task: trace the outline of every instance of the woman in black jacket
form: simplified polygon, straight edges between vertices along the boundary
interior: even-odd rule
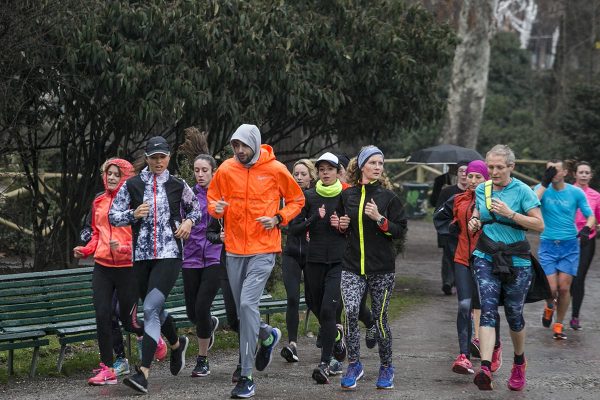
[[[394,369],[392,363],[392,351],[391,334],[387,319],[387,311],[391,294],[394,287],[396,250],[393,241],[405,237],[407,224],[402,203],[395,193],[390,190],[391,186],[383,174],[384,157],[382,151],[374,146],[367,146],[360,151],[357,157],[350,162],[348,169],[348,182],[354,185],[343,192],[337,214],[342,217],[332,219],[332,225],[343,231],[347,229],[348,238],[342,274],[342,292],[348,326],[347,339],[349,365],[341,383],[343,389],[352,389],[356,387],[356,383],[363,375],[363,368],[360,359],[360,335],[358,320],[360,301],[367,288],[372,298],[372,311],[378,331],[379,354],[381,365],[376,385],[380,389],[393,389]]]
[[[314,370],[312,376],[316,382],[322,384],[329,383],[328,376],[342,373],[341,363],[346,355],[343,337],[343,329],[341,325],[336,325],[336,315],[341,296],[340,290],[342,263],[345,245],[345,235],[331,225],[330,218],[335,214],[343,188],[337,176],[340,167],[338,158],[333,153],[326,152],[315,162],[319,178],[315,187],[305,192],[305,204],[298,218],[290,225],[289,230],[291,234],[308,231],[309,237],[306,265],[304,269],[306,285],[310,293],[311,309],[318,319],[321,326],[321,360],[318,366]],[[334,345],[337,341],[336,349],[334,353]]]
[[[287,296],[286,323],[288,334],[288,345],[283,347],[280,354],[287,362],[298,362],[297,343],[299,320],[300,288],[302,277],[306,262],[306,251],[308,246],[307,235],[307,231],[298,230],[293,233],[289,230],[287,232],[285,247],[282,256],[282,276]],[[292,175],[300,187],[306,191],[313,185],[317,177],[315,166],[309,159],[300,159],[293,164]],[[304,221],[304,217],[297,215],[289,225],[296,224]],[[310,308],[310,304],[308,291],[305,281],[305,297],[307,306]]]

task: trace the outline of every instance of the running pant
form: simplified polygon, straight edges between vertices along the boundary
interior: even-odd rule
[[[371,309],[378,332],[378,344],[380,361],[382,365],[392,365],[392,338],[387,316],[390,298],[395,284],[395,273],[358,275],[348,271],[342,271],[342,293],[347,323],[347,337],[348,359],[352,362],[360,359],[360,333],[358,323],[358,318],[361,300],[364,294],[368,288],[372,300]]]
[[[112,334],[112,345],[114,353],[117,358],[126,358],[125,350],[121,328],[119,321],[120,321],[120,311],[118,299],[116,290],[113,291],[112,304],[111,326]],[[136,293],[135,298],[136,303],[138,297]],[[134,289],[137,290],[137,287]]]
[[[184,287],[184,292],[187,315],[189,319],[196,327],[197,338],[206,339],[210,338],[212,331],[211,307],[220,286],[221,274],[221,265],[215,265],[202,268],[182,268],[182,272]]]
[[[579,318],[580,311],[585,292],[585,279],[595,253],[596,241],[595,237],[589,240],[580,241],[580,255],[577,275],[573,280],[571,288],[572,302],[572,318]]]
[[[115,290],[120,306],[120,318],[126,330],[140,335],[143,331],[141,326],[136,322],[137,302],[138,295],[134,284],[135,276],[132,267],[106,267],[96,263],[94,267],[92,280],[93,300],[96,317],[98,344],[100,352],[101,360],[106,366],[112,367],[113,363],[113,301]]]
[[[470,268],[459,263],[454,263],[454,274],[457,298],[458,298],[457,328],[459,348],[461,354],[469,355],[469,346],[472,334],[471,325],[472,296],[474,288],[473,277]]]
[[[288,333],[288,342],[297,342],[299,321],[300,285],[302,277],[302,271],[304,267],[304,260],[284,254],[282,256],[282,275],[283,281],[287,295],[286,322]],[[305,279],[305,299],[309,299],[308,287]]]
[[[267,339],[271,333],[272,327],[262,322],[260,318],[259,303],[266,284],[275,263],[275,252],[250,256],[237,256],[227,255],[227,271],[232,292],[235,302],[239,319],[240,335],[241,375],[248,377],[252,375],[255,358],[255,353],[258,339],[263,340]]]
[[[220,269],[220,286],[222,291],[228,325],[229,325],[230,329],[239,334],[239,323],[235,301],[232,292],[228,276],[226,267],[222,266]]]
[[[328,363],[330,361],[337,332],[336,325],[336,317],[337,311],[341,298],[340,287],[342,266],[341,262],[332,264],[317,263],[307,262],[305,269],[305,279],[308,283],[313,310],[319,321],[321,328],[321,338],[322,342],[321,355],[321,361]]]
[[[457,240],[452,237],[448,237],[443,243],[443,253],[441,267],[441,276],[443,285],[447,285],[451,287],[455,286],[454,267],[454,257],[456,250],[457,244]]]
[[[523,316],[523,310],[525,299],[532,281],[532,267],[515,267],[516,277],[512,283],[502,283],[496,275],[491,272],[493,267],[492,262],[475,256],[473,264],[473,269],[476,280],[477,289],[479,294],[481,306],[481,312],[480,327],[495,327],[499,318],[498,308],[500,297],[502,294],[506,318],[510,329],[515,332],[520,332],[525,326],[525,322]]]
[[[363,323],[366,328],[370,328],[375,324],[370,308],[366,305],[368,294],[366,290],[361,300],[359,315],[359,321]],[[344,307],[341,301],[337,311],[336,319],[336,323],[342,324],[342,312]]]
[[[172,258],[168,259],[134,261],[134,269],[138,283],[140,296],[143,300],[144,322],[144,334],[142,344],[142,367],[150,368],[161,332],[163,333],[170,345],[175,345],[178,339],[175,322],[164,308],[164,304],[178,277],[182,263],[181,259]]]

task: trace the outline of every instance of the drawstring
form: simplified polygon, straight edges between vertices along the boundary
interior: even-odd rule
[[[155,173],[154,176],[153,186],[154,202],[154,257],[156,260],[157,256],[157,239],[156,241],[157,235],[157,199],[156,195],[157,191],[157,178]]]

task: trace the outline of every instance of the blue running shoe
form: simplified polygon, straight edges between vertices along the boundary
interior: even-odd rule
[[[393,379],[394,381],[394,368],[392,365],[388,366],[380,365],[379,376],[376,383],[377,389],[394,389]]]
[[[248,377],[241,376],[238,382],[234,388],[231,393],[231,398],[249,398],[255,396],[255,385],[252,379]]]
[[[341,385],[342,389],[352,389],[356,388],[358,380],[362,378],[364,374],[363,367],[360,361],[356,361],[348,364],[348,367],[346,373],[341,380]]]
[[[130,373],[130,369],[129,364],[127,359],[125,358],[118,357],[114,363],[113,364],[113,369],[114,371],[117,376],[121,376],[126,375]]]
[[[279,341],[281,337],[281,331],[277,328],[272,328],[271,335],[274,337],[270,345],[266,346],[261,343],[258,351],[256,355],[255,366],[258,371],[262,371],[268,367],[271,362],[272,358],[273,350]]]

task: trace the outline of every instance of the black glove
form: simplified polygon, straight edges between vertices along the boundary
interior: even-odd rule
[[[543,187],[548,188],[552,180],[555,176],[557,173],[556,167],[552,166],[548,168],[544,171],[544,176],[542,177],[541,184]]]
[[[581,241],[586,241],[590,240],[591,230],[592,229],[587,226],[585,226],[579,231],[578,236],[579,236]]]

